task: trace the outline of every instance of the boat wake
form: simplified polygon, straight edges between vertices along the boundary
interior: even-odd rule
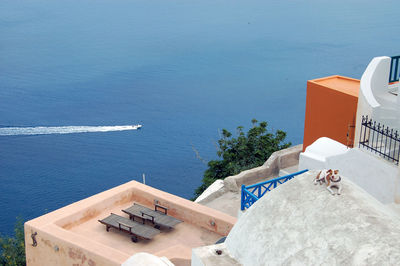
[[[136,125],[109,126],[70,126],[48,127],[4,127],[0,128],[0,136],[7,136],[30,135],[37,135],[58,134],[69,134],[78,133],[101,132],[107,132],[118,131],[135,130],[140,129],[143,125],[138,124]]]

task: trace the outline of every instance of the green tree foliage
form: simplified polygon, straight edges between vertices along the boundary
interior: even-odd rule
[[[23,220],[17,217],[17,221],[15,225],[15,237],[8,237],[0,236],[0,265],[11,266],[26,266],[25,249]]]
[[[273,152],[289,147],[291,143],[285,143],[286,134],[284,131],[278,130],[274,133],[269,132],[267,128],[267,122],[259,122],[255,119],[251,120],[253,127],[245,133],[242,126],[237,127],[237,136],[235,139],[228,130],[224,129],[222,131],[222,136],[220,140],[218,140],[218,147],[217,154],[220,159],[216,160],[212,160],[208,162],[208,168],[205,172],[202,181],[202,185],[195,190],[195,197],[197,197],[217,179],[223,179],[229,176],[237,174],[244,170],[260,166],[270,157]]]

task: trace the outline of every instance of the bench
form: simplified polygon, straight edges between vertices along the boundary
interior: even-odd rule
[[[182,221],[171,216],[167,214],[169,208],[156,204],[155,205],[154,210],[138,204],[134,203],[135,204],[126,209],[122,210],[125,214],[126,212],[132,220],[135,221],[135,217],[141,219],[143,225],[147,220],[155,226],[153,227],[159,228],[162,226],[172,228],[176,225],[182,222]]]
[[[131,235],[131,239],[133,242],[137,242],[139,237],[148,240],[152,239],[156,235],[161,232],[159,230],[149,226],[147,226],[141,223],[136,222],[124,217],[112,213],[107,217],[98,221],[106,226],[106,231],[108,232],[110,228],[114,228],[127,233]]]

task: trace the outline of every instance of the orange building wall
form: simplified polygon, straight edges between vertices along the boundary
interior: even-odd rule
[[[360,84],[360,80],[337,76],[333,76],[324,78],[307,81],[307,88],[306,107],[304,133],[303,146],[303,150],[320,137],[328,137],[347,145],[351,145],[354,140],[354,125],[356,115],[359,89]],[[349,131],[349,139],[347,136]]]

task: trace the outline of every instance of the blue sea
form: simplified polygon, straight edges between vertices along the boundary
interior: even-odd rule
[[[360,78],[370,60],[375,56],[400,54],[400,22],[398,1],[339,0],[335,1],[317,0],[251,0],[247,1],[225,0],[98,0],[94,1],[84,0],[55,1],[1,0],[0,5],[0,127],[114,126],[143,124],[143,129],[139,130],[62,134],[0,136],[0,234],[12,234],[16,216],[28,220],[131,180],[141,181],[145,172],[147,185],[187,198],[192,197],[194,189],[199,186],[206,166],[197,156],[196,151],[206,161],[216,158],[216,142],[219,138],[219,131],[225,128],[233,132],[239,124],[248,129],[252,118],[268,122],[270,130],[282,129],[288,133],[287,140],[295,144],[302,144],[307,80],[337,74]]]

